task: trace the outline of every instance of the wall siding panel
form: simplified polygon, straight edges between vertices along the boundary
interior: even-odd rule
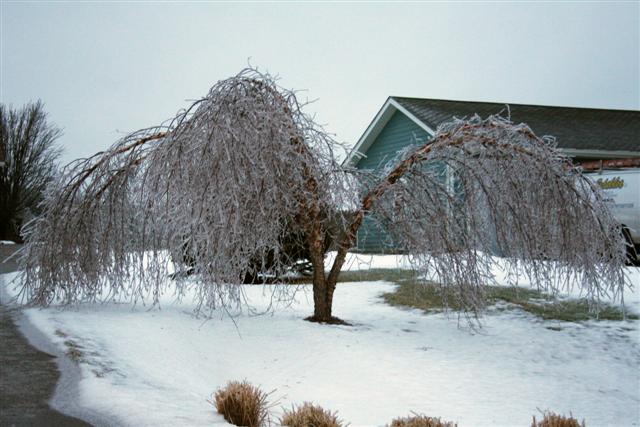
[[[401,112],[396,111],[376,139],[365,153],[366,157],[361,158],[356,165],[357,168],[375,171],[381,168],[395,157],[398,151],[409,145],[428,141],[429,135],[421,128]],[[372,252],[377,253],[392,252],[396,249],[387,233],[373,218],[365,218],[357,236],[357,250],[364,252]]]

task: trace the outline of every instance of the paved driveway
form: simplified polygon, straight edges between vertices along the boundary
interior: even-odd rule
[[[0,426],[67,426],[71,427],[82,426],[91,426],[88,423],[65,415],[51,408],[48,403],[52,396],[60,375],[54,356],[40,351],[31,346],[20,332],[16,326],[16,319],[20,314],[20,310],[6,305],[6,301],[0,301]],[[0,274],[16,270],[16,262],[2,263],[3,260],[17,249],[17,245],[0,245]]]

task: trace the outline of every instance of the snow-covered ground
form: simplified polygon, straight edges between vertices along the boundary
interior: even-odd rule
[[[455,319],[387,306],[379,296],[395,287],[389,282],[340,283],[335,294],[334,313],[356,325],[352,327],[318,325],[301,320],[312,312],[312,298],[310,286],[300,286],[294,303],[262,316],[243,315],[231,319],[222,315],[206,320],[193,316],[190,302],[176,303],[168,296],[159,310],[125,304],[89,305],[62,311],[56,308],[25,310],[29,320],[64,352],[76,345],[81,354],[80,405],[120,424],[188,426],[227,425],[208,401],[215,390],[230,380],[246,379],[267,391],[275,390],[271,397],[280,403],[273,411],[309,400],[335,411],[353,426],[388,424],[392,418],[418,412],[458,422],[461,427],[493,425],[501,426],[530,425],[532,415],[548,409],[586,419],[588,426],[640,426],[640,334],[639,321],[570,323],[543,321],[521,311],[491,312],[484,318],[483,329],[476,333],[460,326]],[[362,258],[349,264],[350,268],[373,267],[396,267],[396,256]],[[258,308],[269,303],[271,287],[253,286],[245,289],[253,304]],[[626,295],[627,303],[637,308],[640,299],[637,285],[633,293]],[[631,283],[640,284],[640,269],[629,268]],[[8,282],[13,275],[3,275],[0,279]]]

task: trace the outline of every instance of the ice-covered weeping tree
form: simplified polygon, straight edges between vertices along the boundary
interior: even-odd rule
[[[409,255],[418,274],[435,278],[441,286],[450,288],[472,314],[482,310],[485,285],[490,282],[491,251],[498,248],[504,256],[504,267],[512,278],[525,276],[545,289],[578,285],[596,302],[603,294],[621,295],[624,287],[624,244],[616,224],[596,189],[549,140],[538,138],[529,128],[498,117],[455,120],[441,127],[430,143],[406,150],[382,170],[355,180],[347,178],[358,171],[344,169],[334,155],[337,143],[303,111],[294,94],[279,87],[271,76],[249,69],[216,84],[208,94],[163,126],[141,130],[124,137],[108,150],[72,164],[46,198],[45,214],[28,228],[24,258],[23,295],[34,304],[71,303],[122,298],[157,303],[168,282],[167,276],[186,259],[191,276],[172,274],[179,294],[195,288],[199,311],[243,302],[242,286],[237,286],[247,274],[278,274],[289,264],[284,247],[294,235],[308,250],[313,270],[314,314],[308,319],[321,322],[337,322],[332,312],[333,293],[348,250],[354,245],[357,232],[366,216],[383,223],[390,235]],[[326,235],[336,221],[342,224],[332,236],[337,254],[331,268],[325,271]],[[353,194],[360,194],[353,215]],[[351,215],[340,214],[349,205]]]

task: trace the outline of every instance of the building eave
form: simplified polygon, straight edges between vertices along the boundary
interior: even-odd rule
[[[435,131],[411,113],[399,103],[390,96],[385,102],[377,114],[367,128],[343,163],[344,166],[355,166],[362,157],[366,157],[366,152],[392,117],[394,113],[398,111],[402,113],[406,116],[422,129],[430,136],[435,136]]]
[[[598,159],[617,158],[631,158],[640,157],[640,151],[618,150],[609,150],[587,149],[559,148],[560,151],[567,155],[571,157],[577,157]]]

